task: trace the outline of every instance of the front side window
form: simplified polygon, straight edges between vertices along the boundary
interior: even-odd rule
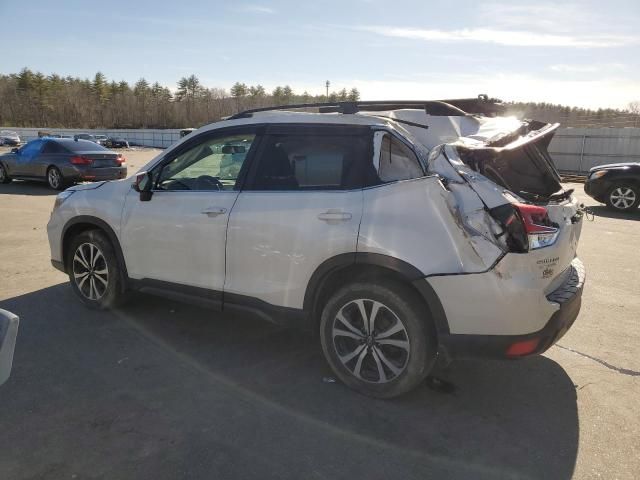
[[[208,139],[188,149],[163,166],[156,178],[156,189],[161,190],[193,190],[197,191],[220,190],[233,190],[236,186],[239,175],[248,153],[256,138],[255,134],[239,134]]]
[[[384,133],[381,140],[380,149],[380,153],[377,168],[379,180],[383,183],[422,177],[424,173],[416,155],[411,149],[402,142],[388,133]]]
[[[362,165],[368,154],[370,140],[364,136],[350,135],[270,135],[265,140],[252,189],[257,190],[329,190],[358,188],[362,182]]]

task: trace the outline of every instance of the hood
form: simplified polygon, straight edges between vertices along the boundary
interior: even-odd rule
[[[99,181],[101,182],[96,182],[80,184],[70,187],[65,190],[70,191],[78,191],[93,190],[98,188],[108,182],[106,181]]]

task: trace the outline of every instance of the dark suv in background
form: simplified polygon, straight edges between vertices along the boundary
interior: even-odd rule
[[[640,202],[640,163],[619,163],[598,166],[591,169],[587,180],[584,187],[585,192],[594,199],[605,204],[611,209],[615,211],[631,211],[636,209]]]

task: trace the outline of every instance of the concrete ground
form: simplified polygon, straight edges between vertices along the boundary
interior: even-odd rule
[[[60,479],[289,478],[293,479],[576,478],[632,479],[640,477],[640,354],[640,212],[627,216],[613,215],[600,206],[593,206],[594,221],[585,221],[579,252],[588,273],[581,314],[570,332],[543,356],[513,362],[459,361],[448,375],[455,386],[453,393],[440,393],[425,387],[394,401],[377,401],[359,395],[338,384],[324,380],[332,375],[316,342],[305,334],[278,328],[252,318],[228,316],[154,297],[140,295],[118,312],[90,312],[75,299],[64,275],[50,267],[46,225],[55,195],[41,184],[18,182],[0,186],[0,306],[22,317],[12,377],[0,390],[0,479]],[[142,150],[126,152],[132,173],[157,152]],[[576,193],[586,204],[595,205],[576,183]]]

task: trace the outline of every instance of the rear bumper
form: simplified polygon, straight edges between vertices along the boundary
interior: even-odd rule
[[[117,180],[126,178],[127,174],[127,166],[123,167],[90,168],[92,167],[82,168],[70,167],[62,172],[66,180],[73,181],[92,181]]]
[[[488,358],[515,358],[543,353],[560,339],[572,326],[579,313],[581,305],[581,298],[585,280],[585,270],[581,261],[577,258],[570,264],[571,271],[564,283],[546,297],[548,301],[559,305],[559,309],[552,315],[541,330],[529,334],[519,335],[473,335],[453,334],[443,335],[440,339],[441,348],[449,358],[479,357]]]
[[[586,194],[600,202],[605,203],[606,199],[606,195],[610,188],[611,188],[611,184],[605,180],[600,180],[598,179],[593,181],[587,180],[584,185],[584,190]]]

